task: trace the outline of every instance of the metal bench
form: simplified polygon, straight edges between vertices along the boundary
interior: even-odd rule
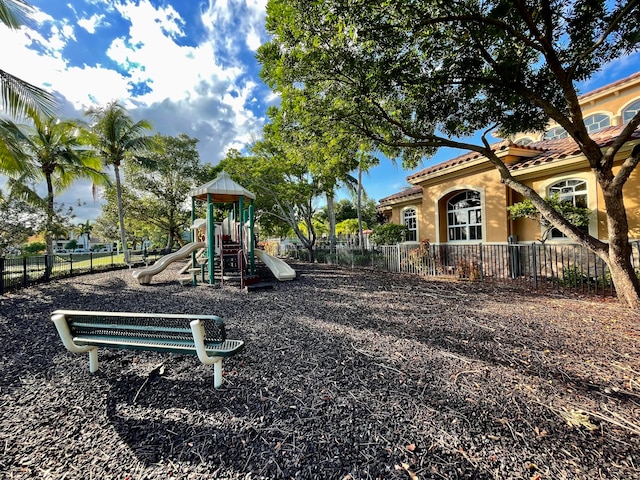
[[[220,317],[212,315],[171,314],[62,310],[55,310],[51,317],[66,349],[74,353],[89,353],[89,366],[92,373],[98,371],[98,347],[131,349],[186,354],[195,354],[204,365],[214,365],[214,387],[219,388],[222,382],[222,359],[239,353],[244,347],[244,341],[226,339],[225,324]]]

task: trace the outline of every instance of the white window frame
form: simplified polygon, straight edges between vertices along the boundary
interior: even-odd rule
[[[517,145],[522,146],[526,146],[537,141],[532,138],[527,136],[517,139],[514,143]]]
[[[415,239],[410,239],[408,238],[404,240],[410,242],[415,242],[419,241],[418,230],[418,211],[417,207],[412,206],[403,208],[401,214],[401,218],[402,224],[408,228],[410,237],[415,235]],[[413,223],[413,227],[409,223]],[[412,213],[413,212],[412,216],[408,216]]]
[[[640,99],[636,99],[630,103],[623,108],[621,112],[621,120],[622,124],[627,124],[640,109]],[[625,119],[625,115],[628,114],[628,118]]]
[[[566,138],[568,137],[568,134],[564,128],[560,126],[555,127],[551,128],[546,131],[543,136],[543,140],[554,140]]]
[[[539,187],[538,192],[542,197],[551,196],[550,188],[562,182],[573,180],[582,181],[586,183],[587,207],[591,212],[589,220],[588,233],[593,237],[598,238],[598,224],[597,213],[598,209],[596,183],[591,175],[584,172],[579,172],[572,174],[550,178]],[[574,242],[566,236],[560,237],[554,237],[550,234],[547,241],[549,243],[560,242],[558,243]],[[541,226],[541,235],[543,230]]]
[[[457,190],[445,203],[446,223],[446,239],[447,243],[470,243],[483,242],[485,236],[483,219],[485,218],[483,193],[480,190],[471,188]],[[449,209],[452,201],[452,200],[461,195],[471,193],[476,194],[478,198],[479,204],[471,207]],[[455,229],[465,233],[465,238],[451,238],[451,229]],[[453,225],[451,223],[451,215],[464,217],[460,222]],[[478,222],[478,215],[481,217]],[[471,217],[475,216],[475,220]],[[473,236],[477,238],[470,238]]]
[[[611,120],[612,122],[611,116],[605,113],[601,112],[592,114],[584,118],[584,123],[587,129],[588,133],[594,133],[604,129],[612,125]]]

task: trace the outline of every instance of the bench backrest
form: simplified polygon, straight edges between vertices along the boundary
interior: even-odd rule
[[[99,336],[104,337],[126,337],[135,338],[173,340],[180,342],[194,342],[190,322],[197,319],[201,321],[205,331],[205,346],[214,346],[223,343],[226,338],[225,326],[221,317],[213,315],[167,314],[119,312],[108,312],[65,310],[57,310],[53,314],[63,314],[73,337]]]

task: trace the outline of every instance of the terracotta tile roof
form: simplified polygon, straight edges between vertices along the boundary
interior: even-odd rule
[[[616,87],[620,85],[628,82],[635,79],[640,78],[640,72],[637,72],[627,77],[614,82],[603,86],[594,90],[579,96],[579,100],[582,100],[591,96]]]
[[[463,164],[472,160],[483,158],[483,155],[477,152],[472,151],[449,160],[427,168],[408,176],[406,180],[410,181],[425,176]],[[538,145],[542,142],[533,143],[525,146],[516,144],[509,140],[502,140],[502,141],[495,143],[490,146],[492,151],[497,152],[507,150],[509,147],[516,146],[521,149],[544,152],[544,148]]]
[[[394,194],[383,198],[379,200],[379,203],[387,202],[391,201],[398,200],[422,193],[422,187],[411,187],[405,189],[400,192]]]
[[[525,146],[517,145],[519,149],[537,151],[541,153],[524,159],[507,166],[512,170],[520,170],[526,167],[550,162],[581,153],[573,138],[568,137],[563,139],[545,140],[531,143]],[[419,178],[463,164],[472,160],[483,158],[482,154],[475,152],[469,152],[452,159],[422,170],[407,177],[410,182]],[[612,126],[592,134],[591,136],[601,148],[609,145],[621,132],[623,126]],[[516,144],[508,140],[504,140],[491,145],[491,149],[495,152],[503,151]],[[632,135],[631,139],[640,138],[640,128]]]
[[[518,162],[510,167],[515,170],[528,166],[551,161],[571,155],[579,153],[577,146],[571,138],[550,141],[544,140],[532,143],[526,146],[518,145],[519,148],[538,150],[545,153]],[[468,152],[452,159],[417,172],[407,177],[409,181],[460,165],[469,161],[481,158],[483,156],[476,152]],[[578,98],[583,99],[640,78],[640,71],[629,76],[584,94]],[[591,136],[603,147],[610,143],[622,127],[609,127]],[[509,140],[503,140],[492,145],[491,150],[498,152],[506,149],[515,144]],[[637,138],[638,131],[631,138]]]
[[[521,170],[528,167],[548,163],[571,156],[581,154],[580,150],[576,142],[571,137],[553,140],[543,140],[528,145],[544,151],[534,157],[523,159],[513,164],[509,165],[509,170]],[[611,144],[620,133],[624,126],[612,126],[591,134],[591,138],[602,148]],[[632,135],[630,140],[636,139],[640,138],[640,127]]]
[[[543,140],[529,144],[525,146],[515,144],[507,139],[496,143],[491,146],[493,151],[499,152],[516,145],[518,149],[523,149],[540,152],[531,157],[525,158],[507,166],[510,170],[515,171],[538,165],[551,163],[558,160],[581,153],[576,143],[571,137],[561,139]],[[452,159],[422,170],[407,177],[408,181],[461,165],[472,160],[483,158],[481,154],[474,152],[469,152]],[[611,144],[622,130],[624,126],[612,126],[591,134],[591,138],[595,140],[601,148]],[[380,204],[404,199],[422,193],[422,187],[417,186],[403,190],[395,194],[379,199]],[[630,140],[640,139],[640,127],[632,135]]]

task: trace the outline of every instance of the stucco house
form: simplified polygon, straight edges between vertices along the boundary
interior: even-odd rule
[[[541,226],[534,221],[527,219],[510,220],[506,207],[522,200],[520,195],[501,183],[499,173],[485,157],[475,152],[465,154],[409,175],[407,180],[411,187],[379,200],[378,209],[391,223],[404,224],[410,229],[409,241],[429,240],[439,244],[501,243],[509,241],[534,242],[541,237]],[[588,228],[591,235],[602,240],[607,240],[607,228],[602,194],[584,156],[575,143],[561,127],[552,124],[543,134],[522,133],[494,144],[492,148],[509,168],[513,176],[534,189],[544,198],[558,192],[561,199],[589,208],[592,213]],[[580,96],[586,124],[593,137],[603,148],[612,142],[622,128],[640,109],[640,72],[624,79]],[[631,239],[640,239],[640,171],[636,170],[629,179],[624,188]],[[620,165],[622,161],[640,141],[640,128],[622,148],[616,157],[616,165]],[[554,229],[547,242],[560,243],[569,241],[558,231]]]

